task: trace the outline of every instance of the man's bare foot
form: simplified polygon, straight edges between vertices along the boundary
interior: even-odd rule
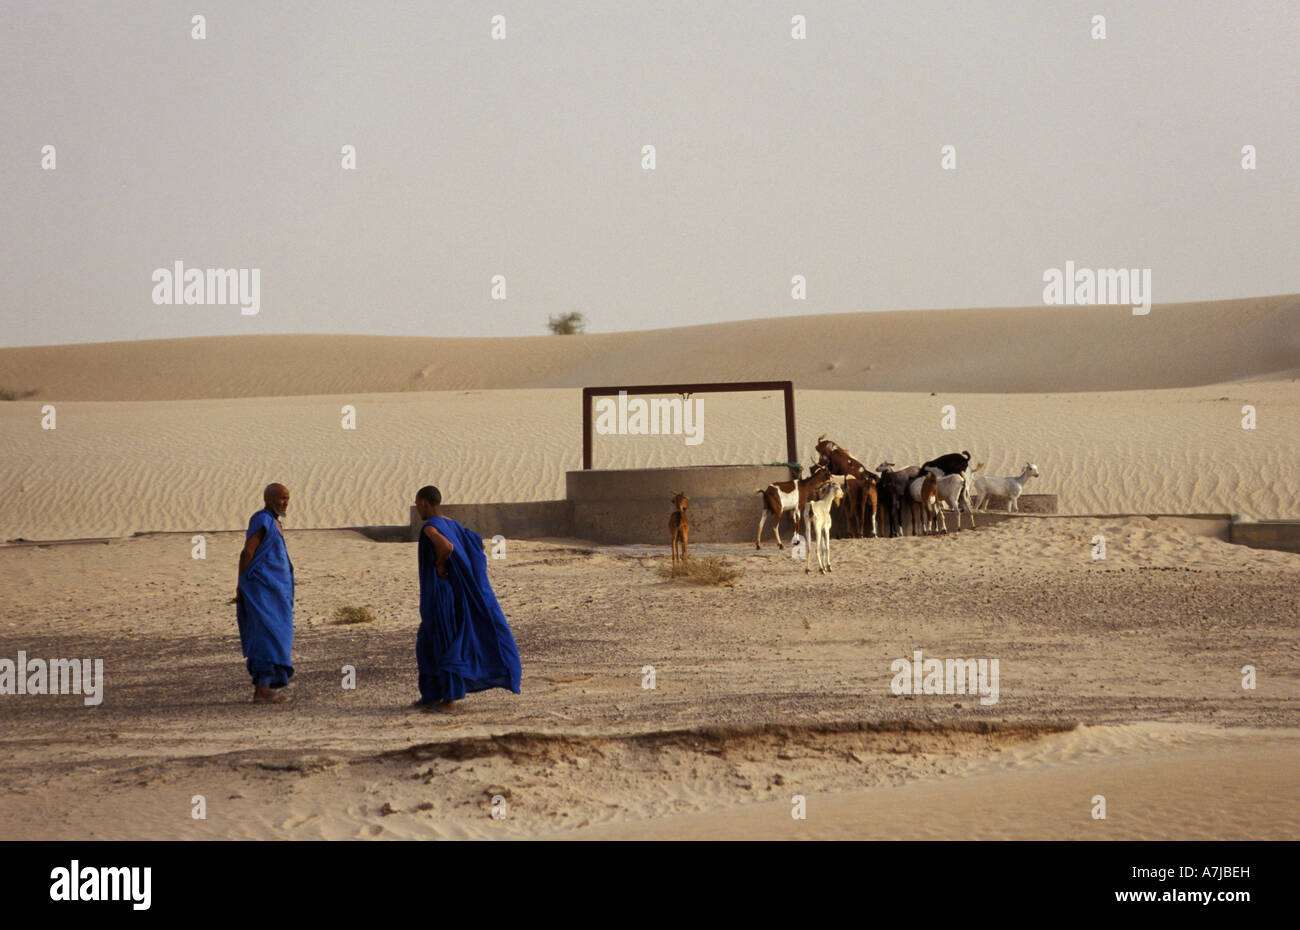
[[[277,693],[269,686],[255,686],[253,701],[255,703],[281,703],[289,701],[288,695],[283,693]]]
[[[431,703],[430,704],[418,699],[410,705],[413,709],[419,709],[429,712],[448,714],[453,714],[457,712],[455,702],[449,701]]]

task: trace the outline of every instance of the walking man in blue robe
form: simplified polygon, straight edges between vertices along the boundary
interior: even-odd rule
[[[424,522],[418,542],[421,623],[415,640],[420,698],[414,705],[439,713],[456,713],[456,701],[463,699],[467,693],[501,687],[520,694],[521,665],[514,637],[489,582],[483,541],[476,533],[440,514],[441,495],[437,487],[427,486],[418,490],[415,505]]]
[[[274,483],[264,489],[264,508],[250,518],[245,545],[240,554],[236,599],[238,625],[242,652],[254,683],[254,703],[280,703],[289,699],[286,694],[276,692],[287,684],[293,673],[291,661],[293,630],[294,575],[279,521],[287,511],[290,491],[282,484]]]

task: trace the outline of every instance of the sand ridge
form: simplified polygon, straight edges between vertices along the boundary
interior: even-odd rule
[[[1248,380],[1293,378],[1300,374],[1300,294],[1154,306],[1148,316],[1134,316],[1128,307],[1039,307],[819,314],[608,334],[462,339],[345,335],[251,335],[0,349],[0,387],[13,391],[35,390],[38,401],[127,401],[569,387],[685,381],[791,380],[801,389],[902,392],[1021,393],[1158,389]],[[833,343],[810,334],[834,331]]]

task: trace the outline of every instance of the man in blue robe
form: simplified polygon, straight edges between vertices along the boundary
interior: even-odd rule
[[[489,582],[483,541],[476,533],[440,514],[441,495],[437,487],[427,486],[418,490],[415,505],[424,522],[417,545],[420,586],[420,623],[416,644],[420,699],[415,706],[442,713],[456,713],[455,702],[464,698],[466,693],[501,687],[520,694],[521,666],[515,640]]]
[[[254,685],[253,701],[257,703],[278,703],[288,700],[287,695],[275,692],[286,685],[293,673],[291,661],[293,630],[294,575],[279,521],[287,511],[290,491],[276,482],[264,490],[265,507],[250,518],[245,545],[240,555],[236,598],[238,626],[242,651]]]

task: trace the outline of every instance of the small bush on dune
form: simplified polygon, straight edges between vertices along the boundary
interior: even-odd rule
[[[586,323],[584,315],[579,312],[571,312],[549,317],[548,327],[553,334],[560,335],[578,334],[584,332]]]

